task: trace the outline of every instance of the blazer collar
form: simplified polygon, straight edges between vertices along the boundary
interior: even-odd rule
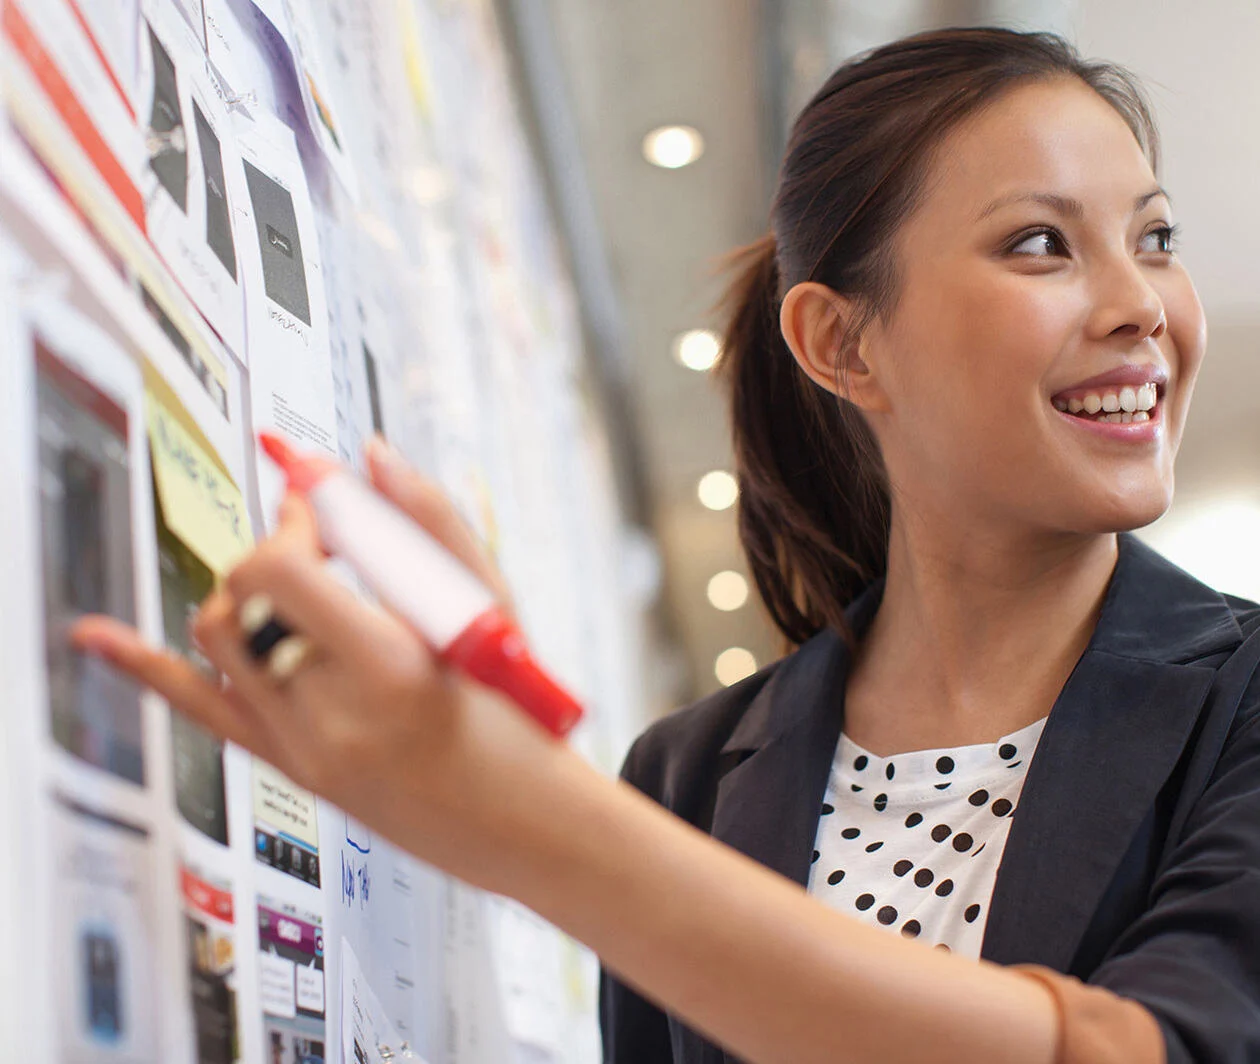
[[[1138,827],[1181,754],[1211,685],[1214,669],[1193,662],[1237,646],[1243,635],[1228,602],[1126,533],[1119,538],[1119,555],[1093,638],[1052,709],[1029,770],[998,875],[982,955],[996,961],[1042,963],[1062,971],[1068,968],[1094,911]],[[750,704],[722,750],[736,765],[718,781],[712,834],[803,886],[807,881],[818,815],[840,732],[850,652],[841,636],[824,630],[784,661]],[[875,583],[855,602],[848,615],[855,631],[862,634],[878,607],[883,583]]]

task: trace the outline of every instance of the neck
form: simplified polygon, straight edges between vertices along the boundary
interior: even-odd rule
[[[854,672],[852,714],[846,711],[846,731],[864,746],[855,729],[878,745],[908,749],[989,741],[1044,717],[1091,637],[1118,552],[1115,534],[1048,536],[955,530],[942,537],[894,517],[885,592],[878,612],[860,650]]]

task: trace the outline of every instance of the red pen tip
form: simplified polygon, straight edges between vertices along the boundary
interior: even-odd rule
[[[260,431],[257,437],[264,452],[283,472],[289,489],[304,494],[316,485],[323,477],[336,468],[334,463],[317,457],[300,455],[283,437],[269,431]]]

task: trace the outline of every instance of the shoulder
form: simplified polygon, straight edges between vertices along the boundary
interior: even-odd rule
[[[770,685],[789,657],[774,663],[742,681],[702,699],[657,721],[645,730],[631,746],[621,770],[621,777],[667,808],[689,819],[689,811],[716,783],[723,748],[752,704]]]

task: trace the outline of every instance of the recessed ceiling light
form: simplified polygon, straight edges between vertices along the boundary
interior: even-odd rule
[[[699,499],[704,506],[715,511],[725,510],[734,504],[738,496],[738,485],[735,477],[729,472],[717,470],[705,474],[699,481],[697,492]]]
[[[709,329],[693,329],[682,333],[675,340],[674,351],[677,361],[686,368],[700,372],[707,371],[716,363],[721,351],[721,343],[717,333]]]
[[[714,672],[719,682],[729,687],[757,671],[757,663],[751,652],[741,647],[730,647],[720,653],[715,660]]]
[[[729,612],[740,608],[747,601],[749,589],[746,579],[737,571],[727,570],[716,574],[708,581],[707,594],[710,603],[717,609]]]
[[[662,126],[646,134],[643,143],[643,153],[648,161],[660,167],[674,169],[683,167],[695,161],[702,155],[704,148],[703,138],[697,129],[687,126]]]

